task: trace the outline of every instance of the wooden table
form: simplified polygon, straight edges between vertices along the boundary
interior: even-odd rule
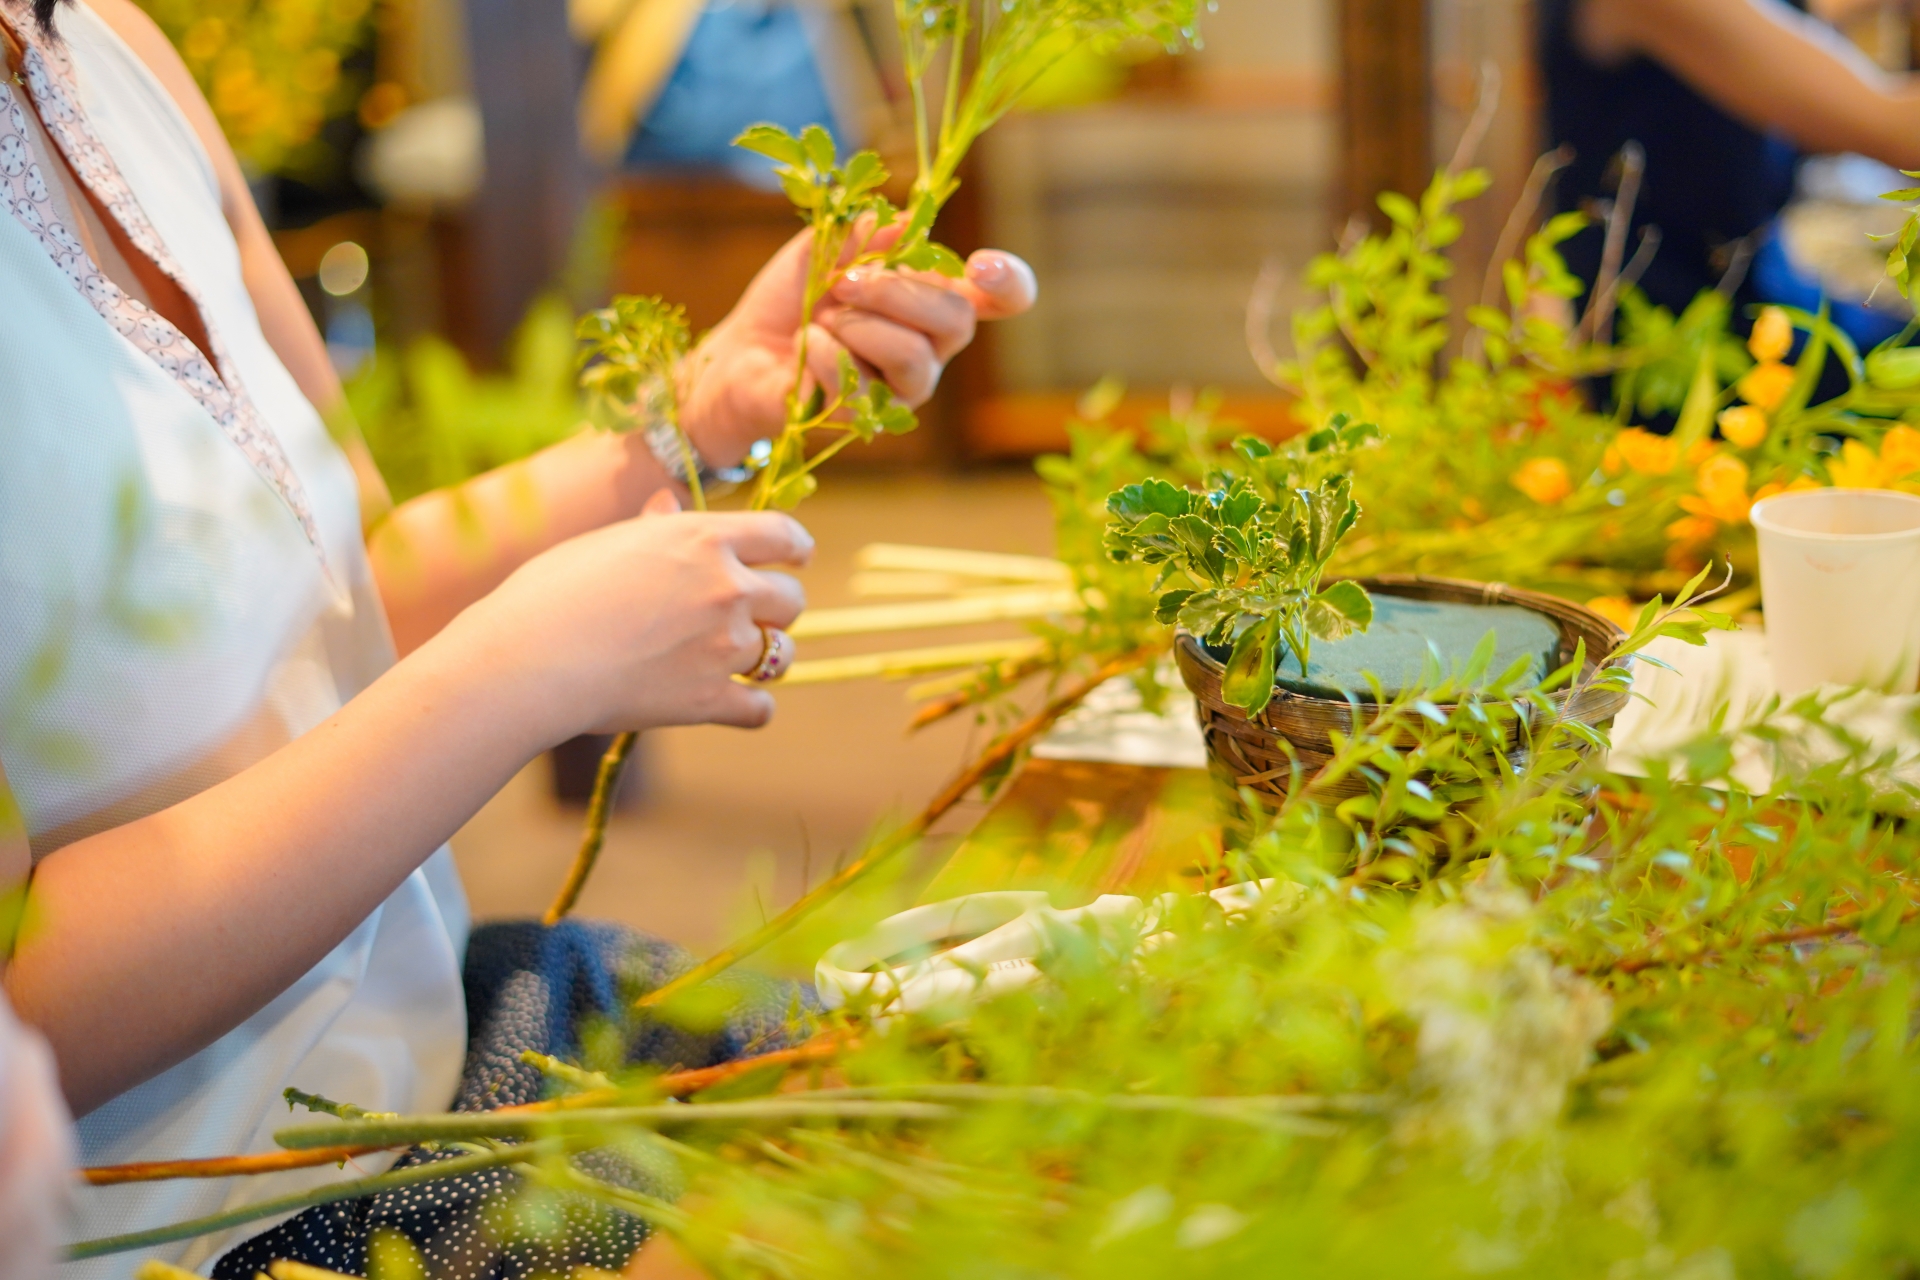
[[[1152,894],[1168,890],[1212,887],[1222,844],[1205,771],[1031,758],[998,795],[988,812],[924,889],[920,900],[926,903],[993,889],[1052,889],[1058,907],[1079,905],[1103,893]]]

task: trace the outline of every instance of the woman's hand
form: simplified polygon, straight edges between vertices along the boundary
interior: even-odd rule
[[[786,628],[806,606],[803,591],[793,577],[757,566],[803,564],[812,556],[813,540],[799,523],[782,513],[680,514],[670,494],[661,492],[642,515],[575,538],[529,560],[492,593],[456,619],[433,647],[456,654],[471,671],[518,682],[527,694],[527,711],[550,744],[583,732],[615,732],[700,722],[758,728],[772,716],[773,700],[768,691],[732,679],[753,669],[764,651],[763,627]]]
[[[973,339],[977,320],[1015,316],[1031,307],[1038,292],[1032,270],[1018,256],[985,249],[970,256],[964,277],[953,279],[931,273],[860,268],[836,286],[818,308],[808,338],[808,367],[816,382],[834,384],[840,351],[850,353],[865,373],[881,379],[910,406],[929,399],[947,362]],[[718,466],[736,463],[755,441],[773,435],[784,422],[786,395],[791,391],[810,236],[804,232],[788,243],[758,274],[732,312],[704,340],[689,359],[681,388],[682,422],[704,456]],[[883,248],[890,234],[883,232],[874,245]]]

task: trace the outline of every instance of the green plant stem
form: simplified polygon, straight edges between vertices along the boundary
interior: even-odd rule
[[[602,850],[620,777],[637,740],[637,733],[630,731],[616,736],[601,760],[589,804],[582,840],[565,882],[543,916],[543,924],[551,928],[571,912]]]
[[[828,1099],[776,1097],[694,1104],[672,1102],[527,1113],[486,1112],[412,1116],[387,1120],[293,1126],[274,1133],[275,1142],[290,1149],[333,1144],[342,1140],[403,1144],[568,1137],[602,1139],[610,1127],[626,1125],[658,1128],[765,1123],[794,1123],[817,1119],[849,1121],[938,1120],[953,1114],[950,1106],[911,1100]]]
[[[1109,660],[1092,674],[1075,683],[995,741],[964,769],[909,823],[881,838],[869,851],[750,934],[635,1001],[635,1010],[653,1007],[733,966],[783,934],[863,877],[913,845],[959,801],[1106,680],[1144,666],[1160,654],[1159,645],[1149,645]]]
[[[524,1163],[561,1149],[558,1143],[518,1146],[431,1162],[364,1178],[332,1183],[288,1196],[158,1228],[80,1242],[68,1247],[66,1258],[78,1261],[211,1234],[234,1226],[311,1207],[369,1195],[507,1164]],[[310,1126],[315,1132],[341,1126]],[[354,1125],[387,1122],[354,1121]]]

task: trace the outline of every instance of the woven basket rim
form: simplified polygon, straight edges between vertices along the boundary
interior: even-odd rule
[[[1564,645],[1568,631],[1578,624],[1610,638],[1609,651],[1628,635],[1618,624],[1586,606],[1567,599],[1501,583],[1416,574],[1383,574],[1351,578],[1371,593],[1419,598],[1425,588],[1476,599],[1461,602],[1519,605],[1549,617],[1561,626]],[[1329,698],[1276,686],[1273,703],[1295,702],[1371,712],[1380,711],[1386,705],[1362,699]],[[1192,633],[1183,627],[1176,629],[1176,645],[1216,677],[1224,677],[1225,668]],[[1629,659],[1618,658],[1608,662],[1589,653],[1582,676],[1605,665],[1626,666]],[[1548,696],[1557,702],[1565,698],[1569,690],[1563,688]],[[1459,703],[1436,703],[1445,710],[1457,707]]]

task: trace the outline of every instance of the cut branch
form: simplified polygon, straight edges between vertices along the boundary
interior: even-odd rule
[[[550,928],[570,913],[593,870],[603,846],[620,778],[637,739],[637,734],[630,731],[616,736],[601,760],[589,804],[582,840],[563,886],[543,916],[543,924]]]
[[[100,1166],[82,1170],[85,1182],[91,1186],[191,1178],[218,1178],[255,1175],[340,1163],[358,1156],[391,1149],[386,1146],[342,1145],[248,1155]],[[647,1083],[651,1091],[659,1097],[683,1097],[773,1066],[795,1067],[830,1060],[857,1043],[838,1033],[827,1033],[789,1049],[739,1059],[709,1067],[669,1073]],[[621,1090],[604,1088],[540,1102],[504,1108],[490,1114],[560,1111],[603,1106],[624,1096]]]
[[[1594,973],[1634,974],[1652,968],[1709,961],[1729,951],[1743,949],[1761,949],[1794,944],[1856,932],[1865,920],[1866,912],[1854,912],[1820,924],[1760,935],[1746,942],[1708,949],[1691,956],[1649,955],[1631,957],[1595,967]],[[1905,925],[1920,919],[1920,907],[1904,913],[1899,923]]]

